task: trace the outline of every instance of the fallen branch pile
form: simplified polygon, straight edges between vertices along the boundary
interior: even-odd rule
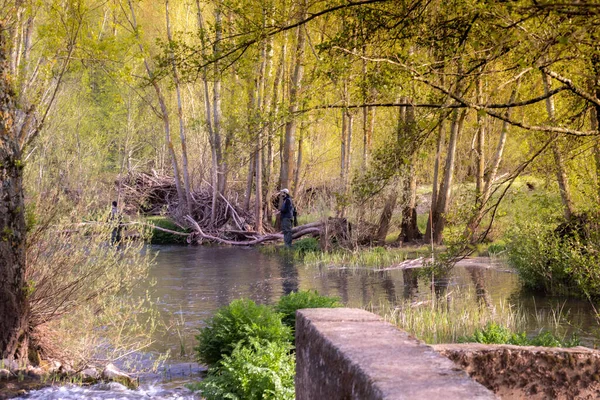
[[[180,206],[174,179],[168,176],[160,175],[153,169],[152,174],[146,173],[130,174],[117,182],[121,192],[122,201],[125,205],[125,211],[129,213],[141,213],[145,215],[159,215],[168,214],[176,221],[184,225],[188,224],[181,216],[187,214],[187,210],[183,210]],[[247,231],[254,223],[254,214],[245,211],[220,193],[216,203],[216,210],[213,217],[212,212],[213,207],[212,188],[204,186],[191,193],[192,205],[191,204],[192,217],[206,232],[217,233],[222,230],[235,231]]]
[[[174,179],[167,176],[159,175],[155,170],[151,174],[147,173],[130,174],[117,182],[126,211],[132,213],[140,212],[147,215],[162,215],[166,213],[181,226],[190,228],[194,231],[188,236],[188,243],[211,242],[235,246],[250,246],[262,243],[283,240],[282,233],[269,232],[261,233],[253,231],[254,215],[251,211],[246,211],[229,198],[220,193],[216,203],[216,209],[213,214],[213,191],[209,184],[191,193],[192,203],[190,216],[186,207],[180,206]],[[292,229],[292,238],[297,239],[308,234],[320,238],[321,247],[327,251],[332,245],[345,246],[349,241],[351,232],[349,223],[345,219],[331,218],[325,221],[310,223]],[[179,235],[183,234],[158,227],[153,228]],[[265,226],[268,230],[271,226]]]

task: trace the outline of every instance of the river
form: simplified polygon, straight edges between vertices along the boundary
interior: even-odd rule
[[[416,302],[425,301],[431,297],[431,291],[427,282],[420,282],[417,286],[405,284],[403,270],[374,271],[366,269],[335,269],[301,265],[289,257],[265,254],[253,248],[154,246],[149,250],[157,252],[156,261],[150,272],[149,286],[140,288],[140,294],[149,289],[156,300],[156,305],[165,324],[179,327],[170,331],[157,333],[155,345],[139,358],[148,360],[157,354],[168,352],[172,356],[157,372],[140,375],[140,389],[133,391],[116,386],[98,385],[89,388],[67,387],[53,387],[31,393],[23,397],[30,399],[190,399],[198,398],[184,388],[184,384],[201,378],[204,369],[193,361],[193,349],[198,328],[220,307],[237,298],[246,297],[262,304],[273,304],[281,295],[300,290],[316,290],[321,294],[339,297],[347,307],[368,307],[376,310],[380,307],[392,307],[408,300]],[[492,304],[518,304],[524,313],[541,316],[546,315],[554,316],[558,309],[563,317],[560,324],[567,324],[567,330],[577,331],[583,344],[592,347],[599,341],[598,325],[591,305],[583,301],[534,297],[521,291],[516,275],[500,261],[487,258],[475,258],[462,261],[454,270],[452,276],[443,284],[456,293],[483,293]],[[530,318],[527,329],[530,334],[543,328],[550,318]]]

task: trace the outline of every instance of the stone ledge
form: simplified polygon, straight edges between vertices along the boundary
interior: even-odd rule
[[[359,309],[336,308],[332,309],[306,309],[297,311],[296,330],[296,400],[326,399],[330,400],[343,399],[377,400],[408,399],[414,400],[495,399],[495,394],[471,379],[452,362],[427,346],[373,314]]]
[[[514,400],[526,398],[530,400],[557,399],[600,399],[600,351],[583,347],[565,348],[557,348],[505,345],[489,345],[473,343],[465,344],[443,344],[432,347],[453,361],[474,379],[493,391],[504,400]]]

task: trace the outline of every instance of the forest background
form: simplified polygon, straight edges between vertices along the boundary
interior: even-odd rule
[[[30,329],[28,278],[25,259],[27,227],[98,219],[113,199],[124,200],[128,178],[144,173],[172,177],[176,190],[162,211],[184,226],[188,214],[208,233],[237,229],[217,211],[230,203],[245,214],[234,224],[260,235],[273,228],[273,197],[280,188],[289,188],[307,222],[332,216],[348,218],[369,244],[385,244],[391,227],[397,243],[418,241],[468,245],[504,238],[512,229],[526,225],[535,232],[568,221],[594,219],[600,195],[600,149],[598,127],[600,86],[599,7],[593,3],[392,0],[322,1],[147,1],[121,0],[1,1],[1,152],[2,187],[0,210],[3,240],[0,247],[3,282],[2,297],[13,299],[5,303],[4,333],[0,339],[4,355],[26,354],[18,343]]]

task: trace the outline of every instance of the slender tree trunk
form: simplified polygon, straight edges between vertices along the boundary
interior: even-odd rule
[[[380,217],[378,229],[376,238],[377,244],[381,246],[385,245],[385,241],[387,234],[389,230],[390,222],[396,205],[397,197],[397,191],[394,184],[389,195],[386,200],[384,206],[382,213]]]
[[[15,93],[12,88],[9,68],[9,48],[5,38],[5,28],[0,22],[0,300],[0,358],[27,360],[29,343],[29,306],[27,297],[25,243],[26,237],[25,210],[23,186],[23,161],[16,128],[13,123],[16,119]]]
[[[438,244],[442,244],[443,231],[445,224],[445,213],[447,212],[448,204],[452,188],[452,184],[455,166],[456,149],[459,135],[462,129],[463,122],[466,115],[466,110],[459,111],[455,110],[453,114],[451,129],[444,172],[444,177],[438,194],[437,203],[432,216],[432,229],[433,243]]]
[[[426,241],[430,241],[433,242],[433,224],[434,216],[437,204],[439,183],[439,174],[442,154],[444,146],[445,126],[445,113],[441,113],[438,129],[438,136],[436,146],[436,154],[434,164],[432,188],[431,205],[429,213],[425,236]]]
[[[418,148],[413,144],[417,143],[417,128],[414,107],[401,107],[399,110],[397,132],[398,145],[410,151],[410,160],[408,165],[406,165],[406,175],[402,177],[402,214],[401,231],[397,240],[398,243],[409,242],[422,239],[422,234],[419,232],[417,223],[416,200],[417,178],[415,166],[416,160],[416,155]],[[409,98],[402,98],[401,101],[405,103],[409,102]]]
[[[253,151],[249,158],[248,167],[248,171],[247,178],[245,195],[244,200],[244,210],[249,212],[250,208],[251,198],[256,163],[254,159],[256,155]]]
[[[504,121],[502,127],[501,132],[493,159],[492,160],[487,180],[485,180],[483,190],[476,203],[476,210],[474,215],[467,224],[465,231],[463,235],[472,242],[474,241],[476,231],[480,224],[484,216],[486,206],[492,192],[492,186],[496,178],[502,159],[509,128],[510,126],[508,122]],[[515,85],[510,98],[509,103],[515,103],[520,85],[520,80],[518,80]],[[508,108],[505,115],[507,119],[511,118],[512,108]]]
[[[155,90],[161,111],[161,117],[163,121],[165,136],[165,141],[171,160],[174,176],[176,188],[180,204],[185,204],[185,197],[181,183],[179,167],[171,138],[170,127],[170,120],[168,111],[164,97],[152,70],[146,58],[144,58],[144,65],[148,76]],[[139,35],[134,8],[131,0],[129,0],[129,5],[132,19],[131,20],[132,26],[136,34],[136,38],[138,42],[138,46],[142,54],[144,54],[144,49]]]
[[[562,201],[564,214],[566,220],[570,220],[574,212],[572,200],[566,168],[560,148],[556,140],[552,142],[552,150],[555,162],[556,174]],[[548,116],[551,123],[555,123],[555,109],[552,97],[546,97],[546,107]],[[546,96],[551,89],[551,84],[550,77],[542,71],[543,83]]]
[[[600,98],[600,47],[597,44],[592,55],[592,64],[595,76],[594,82],[592,84],[592,90],[595,94],[596,98]],[[594,156],[598,202],[600,202],[600,137],[597,137],[595,141],[593,152]],[[600,130],[600,106],[595,104],[594,109],[591,113],[591,126],[592,130]]]
[[[294,149],[295,151],[296,120],[296,115],[299,105],[299,100],[304,70],[304,57],[306,37],[305,36],[305,27],[301,25],[297,28],[296,37],[295,65],[290,88],[289,109],[289,120],[286,125],[284,141],[282,153],[283,153],[283,158],[281,166],[280,183],[281,188],[290,188],[293,175],[293,167],[295,158]],[[306,15],[307,2],[304,0],[300,6],[301,8],[299,20],[303,20]]]
[[[300,173],[302,165],[303,159],[303,146],[305,131],[305,123],[301,122],[300,128],[300,132],[298,140],[297,160],[295,169],[295,173],[293,191],[293,197],[295,198],[297,197],[300,184]]]
[[[226,183],[226,173],[224,170],[224,156],[222,146],[221,123],[222,116],[221,113],[221,78],[220,63],[215,61],[214,66],[213,101],[213,141],[216,151],[218,170],[218,185],[217,189],[219,193],[224,194]],[[222,38],[222,19],[221,8],[222,4],[219,0],[214,11],[215,19],[215,39],[213,47],[213,56],[218,57],[221,51],[220,46]]]
[[[172,49],[169,54],[171,61],[174,82],[176,91],[179,126],[179,133],[182,150],[182,169],[184,181],[185,199],[185,204],[184,206],[188,215],[192,216],[192,209],[191,190],[188,165],[187,146],[185,132],[185,126],[179,76],[179,74]],[[166,21],[167,35],[169,42],[173,42],[171,31],[169,13],[169,1],[165,0],[166,12]]]
[[[346,147],[347,122],[345,109],[341,111],[342,119],[341,130],[340,153],[341,151],[340,158],[340,176],[343,183],[346,179],[346,151],[347,145]]]
[[[486,119],[485,115],[481,113],[477,113],[477,122],[478,128],[477,132],[476,151],[477,164],[476,173],[476,203],[482,195],[484,187],[485,159],[485,151]],[[481,76],[477,76],[477,100],[479,104],[483,104],[483,80]]]
[[[204,93],[204,102],[208,135],[211,152],[211,182],[212,190],[211,213],[211,224],[213,224],[216,218],[216,213],[218,197],[218,177],[219,159],[217,151],[217,145],[213,128],[214,117],[213,119],[211,100],[211,93],[208,80],[208,72],[206,66],[202,71],[202,77]],[[206,33],[202,11],[199,0],[196,0],[197,10],[198,28],[202,44],[202,53],[203,57],[207,58],[206,49],[207,46]]]

